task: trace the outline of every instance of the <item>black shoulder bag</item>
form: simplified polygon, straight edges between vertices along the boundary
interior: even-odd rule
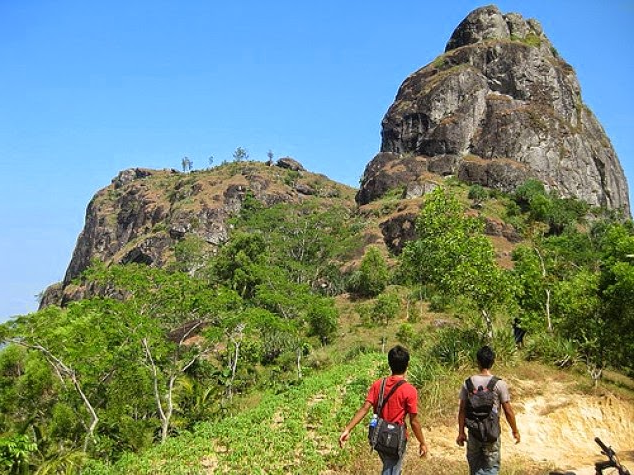
[[[404,379],[395,384],[385,398],[383,397],[387,378],[382,380],[376,414],[378,418],[375,425],[371,424],[369,430],[369,441],[371,448],[384,455],[394,458],[400,458],[404,451],[406,443],[405,429],[405,425],[387,421],[381,417],[382,410],[387,401],[401,385],[405,383]]]

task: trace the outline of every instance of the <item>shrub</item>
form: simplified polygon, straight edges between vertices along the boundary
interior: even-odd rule
[[[439,331],[438,340],[431,351],[432,356],[438,359],[441,363],[450,368],[457,369],[462,369],[473,366],[476,359],[477,350],[485,343],[479,332],[472,328],[458,328],[450,327]]]
[[[478,184],[474,184],[469,188],[468,197],[470,199],[473,201],[473,207],[480,207],[483,201],[485,201],[488,197],[488,193],[485,188]]]
[[[560,367],[568,367],[573,365],[578,359],[577,351],[573,342],[558,335],[549,333],[541,333],[536,335],[527,342],[525,349],[525,356],[527,360],[537,360],[542,362]]]
[[[373,297],[379,295],[387,287],[390,277],[386,261],[377,247],[370,247],[365,254],[362,260],[359,270],[353,273],[349,279],[347,287],[349,291],[364,297]]]

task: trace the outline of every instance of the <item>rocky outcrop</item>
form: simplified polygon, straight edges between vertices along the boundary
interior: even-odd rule
[[[87,208],[84,228],[80,234],[63,281],[50,287],[43,295],[41,306],[66,303],[99,291],[74,284],[75,280],[96,260],[107,263],[136,263],[161,267],[173,260],[174,244],[189,237],[196,237],[206,244],[211,252],[228,239],[230,228],[229,219],[239,213],[247,196],[251,196],[266,206],[282,203],[298,203],[306,199],[322,200],[328,207],[334,202],[353,208],[353,188],[333,182],[326,177],[308,172],[295,159],[281,159],[276,168],[257,162],[228,163],[210,170],[181,173],[175,170],[153,170],[136,168],[122,171],[113,179],[111,184],[97,193],[90,202]]]
[[[559,56],[536,20],[525,20],[518,13],[502,14],[496,6],[488,6],[473,11],[456,29],[449,40],[444,54],[406,79],[400,87],[395,100],[383,119],[381,152],[366,167],[357,199],[359,204],[365,204],[395,187],[406,187],[429,180],[429,173],[458,176],[462,180],[505,191],[512,191],[528,178],[537,178],[564,197],[575,197],[594,205],[620,210],[629,215],[629,200],[626,179],[613,147],[597,119],[583,103],[574,69]]]

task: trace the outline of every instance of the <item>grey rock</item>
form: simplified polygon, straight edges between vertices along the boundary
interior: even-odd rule
[[[276,163],[277,166],[282,168],[289,169],[293,171],[305,171],[305,168],[297,161],[289,157],[285,157],[279,159]]]
[[[405,188],[429,179],[429,174],[456,175],[462,180],[509,192],[529,178],[537,178],[562,197],[574,197],[593,205],[620,210],[629,217],[630,208],[627,184],[623,170],[609,139],[594,115],[583,103],[579,84],[573,68],[559,57],[536,20],[526,20],[516,13],[503,14],[493,5],[472,11],[452,34],[443,55],[405,79],[383,120],[381,151],[366,168],[356,200],[361,206],[379,197],[388,190],[401,186]]]
[[[133,181],[138,179],[145,178],[152,175],[152,170],[146,169],[136,168],[132,168],[121,171],[112,181],[116,190],[117,189]]]
[[[309,186],[305,184],[301,183],[296,183],[294,189],[299,193],[305,195],[313,195],[315,194],[315,190]]]
[[[407,242],[416,238],[415,223],[418,215],[414,213],[401,213],[389,217],[379,225],[382,233],[384,242],[390,251],[395,254],[399,254]]]

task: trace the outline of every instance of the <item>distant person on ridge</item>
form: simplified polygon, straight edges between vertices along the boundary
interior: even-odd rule
[[[521,323],[518,317],[515,317],[512,325],[513,329],[514,339],[516,344],[519,348],[523,347],[523,342],[526,332],[526,330],[521,327]]]
[[[467,378],[460,391],[458,420],[459,430],[456,441],[458,445],[463,446],[467,442],[467,457],[470,475],[497,475],[500,467],[500,436],[499,411],[503,409],[506,419],[510,426],[516,443],[520,443],[520,435],[518,430],[514,413],[510,403],[509,391],[506,382],[495,376],[490,371],[495,361],[495,352],[488,346],[484,346],[477,353],[479,373]],[[468,438],[465,431],[468,427]]]
[[[388,352],[388,362],[392,373],[389,377],[379,379],[372,384],[364,403],[356,413],[340,435],[339,440],[340,448],[348,440],[351,432],[356,425],[363,420],[370,409],[374,408],[374,414],[390,423],[405,424],[405,416],[409,414],[410,427],[419,443],[419,453],[421,457],[427,454],[428,450],[422,431],[420,422],[417,416],[417,408],[418,396],[416,388],[405,381],[405,375],[409,362],[409,352],[403,346],[397,345]],[[381,475],[400,475],[405,452],[403,447],[400,456],[387,455],[376,448],[383,463]],[[376,414],[379,403],[385,396],[385,402],[380,414]],[[383,397],[381,397],[381,390],[383,386]],[[373,418],[374,423],[377,418]]]

